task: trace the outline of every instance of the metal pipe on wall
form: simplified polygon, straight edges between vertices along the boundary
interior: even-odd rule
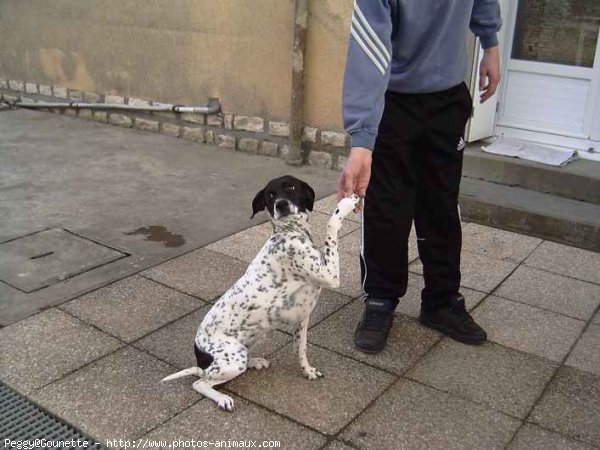
[[[302,149],[302,131],[304,119],[304,81],[306,38],[307,33],[308,13],[308,0],[294,0],[294,38],[292,54],[292,73],[291,96],[290,123],[290,150],[286,158],[286,162],[291,165],[301,165],[304,161],[304,155]]]
[[[21,101],[12,102],[4,101],[10,105],[24,108],[35,109],[45,109],[49,108],[56,109],[65,109],[69,108],[78,109],[117,110],[144,112],[171,112],[184,113],[207,114],[215,114],[221,111],[221,106],[219,100],[214,98],[209,100],[208,105],[197,106],[189,105],[154,105],[150,106],[98,103],[72,102],[19,102]]]

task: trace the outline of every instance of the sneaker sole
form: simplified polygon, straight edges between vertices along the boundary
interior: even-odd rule
[[[354,341],[353,340],[353,345],[354,349],[364,353],[371,354],[376,354],[381,352],[385,347],[385,346],[380,349],[365,348],[360,346]]]
[[[422,325],[440,332],[459,342],[471,345],[481,345],[487,341],[487,337],[482,339],[471,339],[455,332],[454,330],[440,325],[434,324],[423,319],[419,318],[419,321]]]

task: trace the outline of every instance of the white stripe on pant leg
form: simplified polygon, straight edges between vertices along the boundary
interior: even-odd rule
[[[361,212],[361,249],[360,247],[361,253],[361,257],[364,267],[364,274],[362,282],[362,290],[364,295],[368,295],[366,294],[365,287],[367,275],[367,269],[366,260],[364,254],[365,241],[364,236],[364,216],[365,198],[363,198],[363,208]]]

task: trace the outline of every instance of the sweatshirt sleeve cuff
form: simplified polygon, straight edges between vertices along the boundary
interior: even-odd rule
[[[373,151],[376,139],[376,134],[366,130],[362,129],[363,130],[357,130],[349,133],[351,140],[351,147],[363,147]]]
[[[487,35],[479,36],[481,44],[484,50],[498,45],[498,42],[497,33]]]

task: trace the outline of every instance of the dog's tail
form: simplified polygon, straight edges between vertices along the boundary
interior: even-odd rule
[[[201,368],[197,367],[191,367],[189,368],[181,371],[168,376],[161,380],[161,382],[171,381],[172,380],[188,376],[195,375],[199,377],[201,377],[204,373],[204,372]]]

